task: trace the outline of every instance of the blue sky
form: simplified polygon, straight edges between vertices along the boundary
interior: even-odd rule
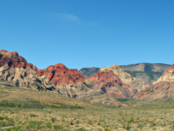
[[[114,64],[120,65],[124,65],[144,62],[155,63],[162,63],[173,64],[174,62],[173,56],[174,50],[174,0],[0,0],[0,49],[4,49],[10,51],[16,51],[30,63],[32,63],[42,69],[58,63],[62,63],[69,68],[74,69],[80,69],[84,67],[102,67],[106,66],[108,67]]]

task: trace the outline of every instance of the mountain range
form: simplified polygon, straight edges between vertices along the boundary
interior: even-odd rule
[[[96,67],[88,68],[83,68],[79,71],[76,69],[69,69],[61,63],[55,64],[57,65],[52,65],[47,68],[42,70],[33,65],[34,64],[29,63],[21,56],[16,52],[9,52],[5,50],[0,50],[0,84],[12,86],[24,87],[32,89],[42,90],[55,92],[67,97],[71,97],[77,99],[88,101],[92,103],[98,103],[108,105],[118,105],[117,99],[137,99],[141,100],[160,99],[168,97],[174,98],[173,92],[174,90],[174,65],[162,64],[163,63],[158,64],[144,63],[120,66],[116,65],[112,65],[111,67],[95,68]]]

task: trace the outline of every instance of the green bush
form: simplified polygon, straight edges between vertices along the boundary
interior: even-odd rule
[[[7,128],[6,131],[12,131],[12,129],[11,128]]]
[[[60,125],[55,125],[53,126],[55,130],[58,129],[62,129],[64,128]]]
[[[38,117],[38,116],[34,114],[30,114],[30,117]]]
[[[82,127],[77,130],[78,131],[84,131],[88,131],[84,129],[86,128]]]
[[[77,119],[76,124],[79,124],[81,122],[78,120]]]
[[[148,89],[146,92],[152,93],[153,91],[153,89]]]
[[[46,122],[46,126],[49,128],[52,128],[52,126],[50,122],[49,122],[47,124]]]
[[[115,99],[121,102],[125,102],[129,101],[129,99]]]
[[[41,121],[30,121],[28,127],[27,125],[27,129],[35,128],[39,129],[43,127],[41,126],[43,122]]]

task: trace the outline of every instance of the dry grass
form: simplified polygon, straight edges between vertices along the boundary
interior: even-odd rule
[[[156,130],[161,131],[170,131],[174,130],[174,106],[173,100],[169,99],[164,100],[160,101],[150,101],[152,102],[144,101],[137,101],[129,100],[125,103],[130,106],[123,108],[91,104],[87,102],[84,102],[70,98],[64,97],[56,93],[48,92],[40,92],[36,90],[30,90],[25,88],[9,87],[4,87],[0,86],[0,100],[1,102],[5,100],[8,101],[8,104],[0,106],[0,125],[5,127],[9,126],[13,126],[13,130],[17,130],[18,128],[21,130],[48,130],[81,131],[89,130],[100,131],[118,130],[145,131],[152,131]],[[29,104],[29,106],[25,106],[25,104]],[[11,104],[14,103],[15,105]]]

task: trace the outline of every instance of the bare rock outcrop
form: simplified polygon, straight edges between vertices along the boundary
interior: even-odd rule
[[[76,84],[77,82],[84,81],[87,77],[82,75],[77,69],[68,69],[65,65],[58,63],[60,64],[57,64],[53,66],[49,66],[48,68],[41,70],[42,69],[37,70],[38,77],[39,76],[45,75],[52,83],[52,84],[56,85],[63,84]]]
[[[37,67],[30,63],[26,63],[28,62],[21,56],[19,56],[19,55],[16,51],[12,52],[9,52],[5,50],[0,50],[0,67],[3,66],[8,66],[12,68],[21,68],[19,67],[26,68],[31,68],[35,70],[37,70]]]
[[[138,92],[134,97],[134,99],[144,99],[142,100],[146,99],[149,100],[160,99],[164,98],[171,97],[174,99],[174,65],[173,65],[166,69],[166,70],[163,74],[157,81],[150,85],[146,85],[144,86],[142,91]]]
[[[7,85],[9,83],[11,83],[12,86],[22,87],[26,87],[34,89],[43,90],[53,90],[54,88],[54,87],[51,83],[47,78],[48,77],[44,76],[39,77],[37,76],[37,72],[33,69],[29,68],[25,69],[21,67],[19,68],[11,68],[8,66],[4,66],[0,67],[0,77],[1,81],[0,84],[4,84],[3,83]]]
[[[114,98],[130,98],[136,93],[136,89],[133,89],[132,87],[125,83],[121,81],[119,77],[114,74],[113,72],[103,72],[99,70],[98,72],[94,74],[89,78],[88,79],[93,81],[93,83],[94,85],[99,87],[103,93],[107,93],[110,96]]]
[[[145,83],[144,81],[138,78],[133,77],[128,73],[124,72],[124,70],[117,65],[112,65],[111,67],[105,68],[107,67],[100,68],[100,71],[105,72],[112,72],[119,77],[121,81],[129,85],[135,89],[140,90],[141,90],[143,86]]]

